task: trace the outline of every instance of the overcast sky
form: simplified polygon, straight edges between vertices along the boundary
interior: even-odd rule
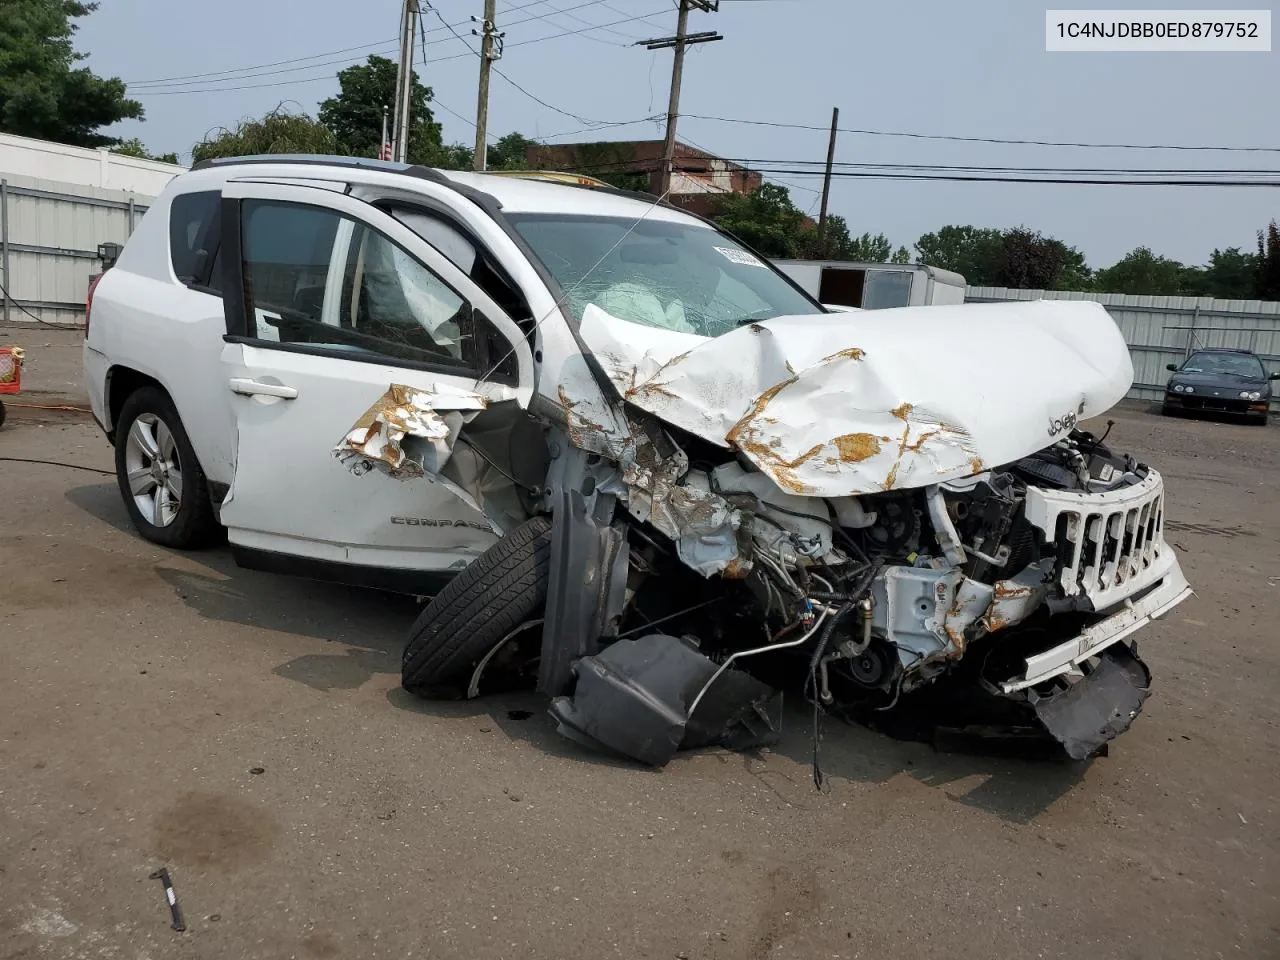
[[[1044,52],[1044,5],[1017,0],[723,0],[719,14],[692,13],[690,30],[720,30],[726,39],[690,48],[685,68],[682,113],[826,127],[836,105],[844,128],[946,135],[1083,142],[1280,147],[1280,53],[1069,54]],[[185,154],[207,131],[285,103],[308,112],[336,90],[335,71],[374,52],[395,58],[400,0],[229,0],[199,4],[157,0],[104,0],[97,12],[82,20],[77,43],[97,73],[124,78],[147,109],[146,122],[121,124],[120,135],[141,137],[153,151]],[[1203,263],[1214,247],[1254,247],[1256,230],[1280,213],[1280,188],[1080,186],[853,180],[837,180],[830,205],[856,232],[886,232],[895,244],[911,245],[920,234],[952,222],[1001,227],[1024,224],[1083,249],[1092,267],[1106,266],[1139,244],[1188,263]],[[506,52],[498,67],[532,94],[563,111],[592,121],[627,121],[665,112],[672,53],[635,47],[632,41],[674,33],[674,0],[498,0],[498,25],[506,31]],[[1096,149],[958,142],[845,133],[838,142],[837,161],[1011,166],[1280,169],[1280,153]],[[682,118],[679,138],[726,157],[788,162],[824,159],[827,133]],[[473,141],[474,129],[449,111],[474,119],[477,59],[427,11],[427,60],[419,75],[435,91],[447,140]],[[659,138],[662,124],[650,122],[557,138],[588,125],[537,103],[499,77],[493,79],[489,129],[557,140]],[[466,38],[483,0],[438,0],[439,13]],[[785,176],[800,207],[816,210],[818,178]],[[257,70],[165,84],[144,82],[252,67]],[[1249,4],[1202,0],[1193,7],[1233,9]],[[1149,6],[1094,0],[1094,9]],[[612,25],[568,36],[588,23]]]

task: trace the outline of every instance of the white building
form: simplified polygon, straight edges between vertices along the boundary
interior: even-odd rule
[[[9,295],[0,294],[0,318],[7,322],[33,322],[33,316],[50,323],[82,324],[89,277],[100,272],[99,244],[125,242],[138,218],[173,177],[187,168],[181,166],[117,155],[105,149],[86,149],[0,133],[0,283]]]

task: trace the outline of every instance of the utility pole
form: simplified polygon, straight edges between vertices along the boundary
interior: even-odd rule
[[[401,24],[399,68],[397,76],[392,159],[402,163],[406,162],[411,129],[411,113],[413,82],[413,50],[418,26],[419,0],[404,0]]]
[[[832,177],[837,135],[839,111],[837,106],[833,108],[830,134],[820,206],[820,211],[817,231],[818,235],[819,249],[825,257],[826,249],[826,226],[829,195]]]
[[[487,165],[487,120],[491,69],[492,63],[501,57],[504,33],[497,31],[495,22],[496,16],[496,0],[485,0],[484,14],[479,31],[473,28],[472,33],[481,37],[480,67],[476,121],[476,137],[474,153],[473,170],[484,171]]]
[[[637,42],[652,50],[674,47],[674,57],[658,195],[665,195],[670,189],[673,174],[680,92],[685,49],[692,44],[720,40],[724,37],[716,31],[688,34],[688,14],[694,8],[709,13],[718,11],[719,0],[678,0],[678,15],[676,36]]]

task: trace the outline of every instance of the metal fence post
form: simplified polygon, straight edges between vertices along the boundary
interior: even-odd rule
[[[4,286],[6,294],[2,299],[3,305],[2,316],[6,325],[10,320],[10,302],[12,295],[12,286],[10,270],[8,218],[8,184],[7,179],[0,179],[0,269],[4,276]]]
[[[1184,361],[1190,358],[1193,348],[1196,328],[1200,312],[1199,303],[1193,309],[1190,325],[1188,329],[1187,341],[1184,353]]]

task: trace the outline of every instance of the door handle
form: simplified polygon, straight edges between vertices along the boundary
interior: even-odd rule
[[[297,389],[283,384],[267,383],[247,378],[233,378],[229,381],[232,392],[242,395],[251,396],[267,396],[285,399],[295,399],[298,395]]]

